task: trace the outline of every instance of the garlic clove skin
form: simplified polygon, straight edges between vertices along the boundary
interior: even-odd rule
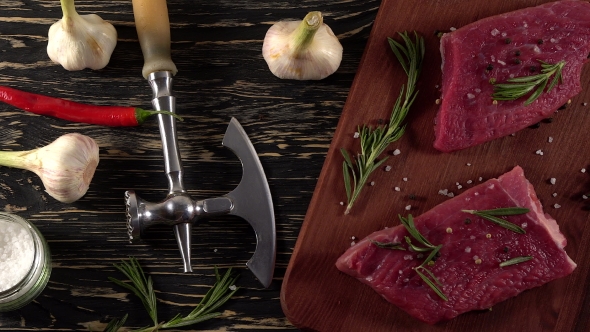
[[[329,26],[323,23],[321,12],[309,12],[302,21],[280,21],[269,28],[264,39],[262,50],[263,56],[273,74],[282,79],[309,80],[320,80],[334,73],[339,67],[342,59],[343,47]]]
[[[79,199],[86,194],[99,162],[99,149],[97,144],[92,138],[76,133],[72,133],[63,135],[48,145],[28,152],[24,157],[24,161],[27,169],[37,174],[41,179],[44,185],[46,191],[50,196],[63,203],[71,203]]]
[[[96,14],[80,15],[74,10],[73,0],[62,0],[62,6],[64,13],[64,17],[51,26],[48,33],[48,38],[47,53],[53,62],[61,64],[66,70],[73,71],[81,70],[87,68],[97,70],[106,67],[109,61],[117,42],[117,32],[113,25],[105,21]]]

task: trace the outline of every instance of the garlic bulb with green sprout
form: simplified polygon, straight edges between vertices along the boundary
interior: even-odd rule
[[[99,147],[92,138],[76,133],[63,135],[48,145],[29,151],[0,151],[0,166],[5,166],[25,169],[33,172],[40,177],[47,193],[58,201],[65,203],[71,203],[84,196],[88,189],[99,161]]]
[[[74,0],[60,0],[63,16],[60,20],[52,25],[49,30],[48,37],[47,53],[51,60],[62,65],[66,70],[73,71],[80,70],[88,68],[96,70],[104,68],[110,60],[111,55],[117,43],[117,33],[113,25],[105,21],[96,14],[80,15],[76,12]]]
[[[264,39],[262,50],[263,56],[273,74],[282,79],[311,80],[320,80],[334,73],[340,65],[342,58],[343,47],[328,25],[324,24],[321,12],[314,11],[308,13],[302,21],[281,21],[275,24],[268,30]]]

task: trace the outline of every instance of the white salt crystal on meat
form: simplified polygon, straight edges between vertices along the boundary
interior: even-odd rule
[[[387,172],[391,171],[392,167],[392,166],[387,165],[385,168],[386,173]]]
[[[401,190],[400,187],[395,187],[394,190],[398,192]]]
[[[556,208],[557,209],[561,207],[561,205],[560,205],[556,203],[555,205],[554,203],[554,208]]]
[[[550,181],[551,184],[554,185],[556,184],[556,178],[551,178]]]
[[[500,32],[498,29],[494,29],[491,31],[491,35],[493,36],[497,36]]]
[[[553,137],[548,137],[548,142],[551,143],[553,142]]]
[[[396,149],[393,151],[393,155],[398,155],[402,152],[398,149]]]
[[[34,240],[30,233],[26,228],[19,224],[11,222],[0,221],[0,255],[1,259],[0,270],[0,293],[13,287],[21,281],[28,273],[34,261]]]
[[[411,205],[408,205],[404,208],[407,210],[411,210]]]
[[[360,137],[360,133],[359,132],[355,132],[353,136],[355,138],[359,138]]]

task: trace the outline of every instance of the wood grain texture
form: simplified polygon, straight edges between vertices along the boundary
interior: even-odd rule
[[[436,30],[447,31],[489,16],[543,3],[548,1],[445,1],[427,0],[405,1],[383,0],[332,142],[282,286],[281,300],[285,313],[294,325],[304,330],[335,331],[587,331],[590,322],[588,312],[590,281],[590,228],[587,204],[582,196],[590,191],[589,173],[580,171],[588,168],[588,148],[590,117],[590,68],[586,67],[582,75],[583,92],[571,100],[571,104],[554,115],[552,123],[542,123],[538,129],[529,128],[507,137],[451,154],[438,153],[432,146],[434,138],[433,121],[437,110],[436,99],[440,97],[441,61]],[[546,211],[555,218],[568,241],[566,251],[579,266],[572,275],[519,295],[495,306],[492,311],[467,313],[448,322],[432,326],[421,323],[387,302],[367,286],[337,270],[334,264],[355,238],[360,240],[374,231],[399,224],[398,214],[419,215],[449,198],[438,193],[442,188],[458,194],[467,188],[512,169],[516,165],[522,166],[528,179],[532,182]],[[390,159],[384,164],[393,166],[391,171],[377,170],[370,180],[375,184],[366,188],[348,216],[344,215],[346,195],[342,178],[342,156],[339,149],[344,147],[353,153],[359,152],[358,140],[353,137],[358,125],[366,124],[376,125],[380,119],[388,118],[405,76],[388,46],[386,37],[395,37],[395,32],[415,30],[425,37],[427,55],[418,89],[420,93],[408,117],[407,133],[387,151]],[[393,149],[401,149],[401,155],[392,156]],[[543,157],[535,153],[539,149],[544,152]],[[555,186],[550,183],[550,178],[556,178]]]
[[[0,103],[0,145],[2,150],[26,150],[45,145],[66,132],[79,132],[94,138],[99,143],[101,160],[87,195],[75,203],[62,205],[44,193],[41,181],[32,172],[0,167],[0,203],[4,209],[31,220],[45,236],[52,252],[53,270],[48,286],[33,303],[17,311],[0,314],[0,331],[42,330],[101,330],[110,319],[129,313],[128,327],[140,327],[148,324],[149,318],[137,298],[109,281],[108,276],[123,278],[111,265],[134,255],[154,279],[158,293],[160,318],[165,321],[178,312],[187,314],[214,282],[213,267],[233,267],[240,272],[239,291],[222,309],[222,317],[184,329],[215,331],[250,330],[295,330],[282,312],[279,300],[280,286],[322,165],[380,4],[378,0],[340,1],[207,1],[169,0],[168,5],[171,25],[172,57],[179,71],[174,80],[178,112],[185,120],[178,124],[179,143],[185,172],[184,183],[191,196],[201,198],[222,195],[232,190],[239,181],[242,172],[237,158],[220,144],[231,116],[241,122],[257,150],[267,176],[275,205],[278,245],[275,276],[270,289],[264,289],[245,267],[255,248],[254,232],[246,222],[238,218],[221,217],[205,220],[195,227],[193,234],[193,274],[185,274],[172,231],[168,226],[151,229],[146,240],[139,244],[129,244],[126,235],[123,196],[124,190],[133,189],[146,200],[157,201],[163,199],[168,189],[164,173],[160,138],[156,121],[152,120],[137,128],[110,128],[72,123],[26,113]],[[77,101],[105,105],[116,104],[150,108],[151,90],[141,75],[143,60],[134,25],[131,1],[75,1],[80,14],[96,13],[114,25],[118,33],[118,43],[108,66],[102,70],[70,72],[51,62],[46,53],[48,27],[62,16],[58,0],[0,0],[0,84],[24,90]],[[261,55],[262,41],[267,29],[279,19],[302,19],[310,10],[320,10],[345,48],[343,61],[338,71],[322,81],[306,82],[279,80],[270,73]]]

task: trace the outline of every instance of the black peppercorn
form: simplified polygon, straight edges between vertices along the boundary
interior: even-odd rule
[[[521,54],[522,53],[518,50],[516,51],[515,52],[515,56],[520,56]]]
[[[516,64],[521,64],[521,60],[519,59],[515,59],[514,62]]]
[[[513,41],[509,38],[507,38],[504,40],[505,44],[509,44]]]
[[[494,68],[492,64],[488,64],[488,66],[486,68],[487,72],[488,71],[494,70],[492,69]]]

